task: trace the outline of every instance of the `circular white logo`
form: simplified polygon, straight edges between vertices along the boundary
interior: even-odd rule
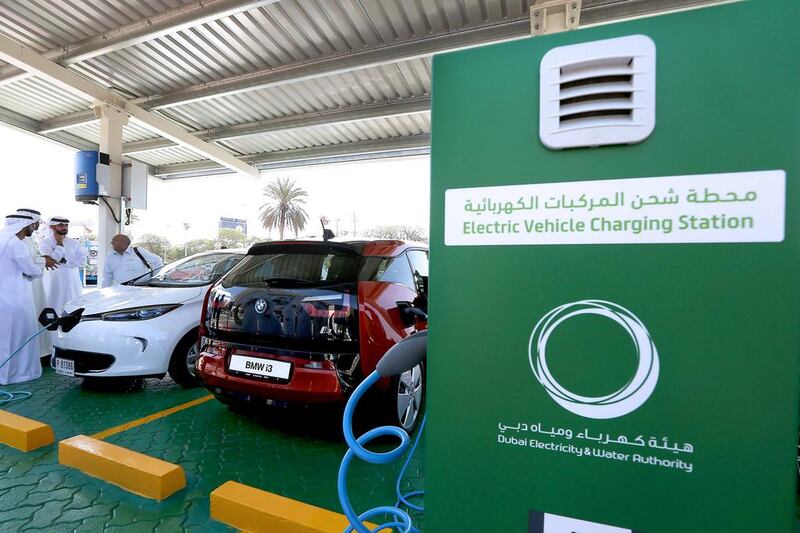
[[[583,300],[562,305],[545,314],[534,327],[529,340],[529,359],[534,375],[550,395],[559,405],[573,413],[584,417],[598,419],[608,419],[623,416],[637,409],[649,398],[656,386],[659,374],[659,360],[657,350],[644,324],[630,311],[614,303],[600,300]],[[609,395],[597,397],[587,397],[576,394],[563,387],[557,382],[548,369],[546,358],[547,342],[555,328],[567,320],[580,315],[597,315],[609,318],[624,328],[633,342],[638,357],[638,367],[634,375],[624,387]]]
[[[262,314],[266,311],[267,307],[267,301],[264,299],[258,299],[255,303],[255,310],[258,314]]]

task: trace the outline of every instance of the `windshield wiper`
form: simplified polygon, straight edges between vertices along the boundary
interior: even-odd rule
[[[140,275],[125,282],[121,283],[121,285],[133,285],[137,282],[141,280],[146,276],[151,276],[155,271],[155,269],[153,269]]]
[[[308,280],[294,278],[280,277],[265,277],[267,278],[262,278],[262,282],[268,285],[277,284],[275,285],[284,284],[293,284],[310,285],[313,283]]]

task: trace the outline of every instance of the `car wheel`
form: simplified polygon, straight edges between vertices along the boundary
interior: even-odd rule
[[[425,374],[423,365],[420,363],[411,369],[393,378],[389,390],[387,412],[391,424],[402,428],[409,434],[413,432],[420,418],[424,400],[425,386]]]
[[[197,386],[199,383],[195,373],[195,364],[199,355],[198,334],[198,330],[193,330],[181,339],[177,345],[171,357],[168,370],[170,377],[177,383],[186,388]]]

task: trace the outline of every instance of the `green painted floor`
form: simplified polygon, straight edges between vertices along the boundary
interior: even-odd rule
[[[330,411],[272,410],[252,415],[236,414],[214,399],[171,415],[109,437],[106,441],[183,466],[188,486],[162,503],[146,499],[58,464],[55,445],[25,454],[0,444],[0,531],[170,531],[232,531],[209,517],[209,493],[229,479],[339,512],[336,478],[340,461],[346,448],[341,439],[338,413]],[[9,411],[51,424],[56,435],[56,441],[79,434],[89,435],[207,395],[205,389],[184,390],[169,380],[147,379],[131,391],[103,390],[82,386],[80,380],[57,376],[48,368],[38,381],[4,389],[32,391],[34,397],[4,406]],[[401,465],[376,466],[355,462],[350,471],[351,499],[358,510],[394,502],[394,481]],[[406,488],[423,489],[424,479],[422,475],[423,437],[406,477]]]

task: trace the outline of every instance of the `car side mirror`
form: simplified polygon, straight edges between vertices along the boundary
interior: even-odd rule
[[[420,310],[426,314],[426,319],[427,321],[428,305],[428,299],[427,294],[419,294],[413,299],[412,306]]]
[[[418,282],[420,294],[424,295],[426,298],[428,295],[429,276],[418,276]]]
[[[421,321],[427,321],[428,317],[427,313],[422,309],[416,306],[412,302],[404,301],[397,301],[397,306],[401,319],[406,326],[409,327],[414,325],[417,319]]]

